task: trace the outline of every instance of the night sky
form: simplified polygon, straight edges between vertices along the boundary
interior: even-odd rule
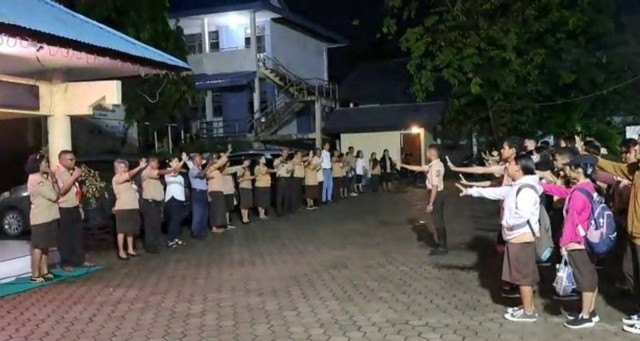
[[[391,42],[386,39],[376,37],[381,31],[382,22],[385,15],[384,6],[384,0],[285,0],[290,10],[297,13],[314,22],[343,35],[349,42],[348,47],[333,49],[330,53],[330,77],[335,81],[341,81],[355,65],[362,62],[396,58],[403,56],[396,43]],[[353,24],[357,19],[358,25]]]

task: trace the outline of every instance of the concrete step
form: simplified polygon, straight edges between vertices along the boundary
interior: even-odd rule
[[[19,277],[29,276],[31,273],[31,249],[29,241],[19,240],[4,240],[0,242],[0,283],[10,282]],[[49,253],[49,264],[55,264],[59,262],[59,255],[57,249],[51,249]]]

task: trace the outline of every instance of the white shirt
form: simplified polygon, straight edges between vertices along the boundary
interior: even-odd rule
[[[356,174],[359,175],[364,175],[365,167],[365,163],[363,158],[358,158],[356,161]]]
[[[494,200],[503,200],[502,233],[504,240],[508,241],[523,234],[531,233],[528,225],[529,223],[536,234],[539,233],[539,221],[540,199],[539,194],[543,192],[539,183],[539,179],[537,175],[530,175],[522,178],[510,185],[504,185],[500,187],[484,188],[468,188],[468,195],[475,197],[481,197]],[[533,185],[537,188],[538,192],[525,188],[516,196],[518,189],[522,184],[529,184]]]
[[[165,193],[165,202],[169,201],[171,198],[175,198],[177,200],[181,201],[185,201],[185,193],[184,178],[179,174],[167,174],[163,177],[165,177],[166,188]]]
[[[321,167],[324,169],[332,169],[331,155],[329,151],[325,150],[322,150],[321,155]]]

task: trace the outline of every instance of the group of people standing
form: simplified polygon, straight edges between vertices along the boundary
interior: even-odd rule
[[[633,294],[633,302],[640,303],[640,279],[638,213],[640,209],[633,196],[640,183],[640,177],[635,177],[640,149],[636,141],[625,140],[620,146],[623,162],[617,163],[600,157],[601,148],[594,140],[564,139],[552,150],[547,146],[536,145],[535,140],[512,137],[504,140],[497,160],[493,160],[494,155],[487,156],[488,166],[458,167],[448,160],[450,170],[462,173],[491,175],[494,179],[476,182],[463,181],[457,185],[463,196],[481,197],[501,201],[501,241],[505,244],[503,252],[502,280],[517,289],[515,295],[506,297],[521,297],[521,306],[506,309],[504,316],[507,320],[518,322],[532,322],[537,320],[538,316],[534,303],[534,289],[539,283],[538,263],[539,259],[536,253],[536,241],[541,235],[541,210],[549,210],[552,215],[560,213],[562,223],[554,229],[555,241],[561,256],[567,259],[573,270],[577,287],[582,299],[582,310],[566,314],[565,326],[574,329],[593,327],[601,319],[595,309],[598,290],[598,274],[595,261],[601,256],[589,248],[586,239],[587,230],[593,226],[593,197],[597,194],[607,198],[618,217],[618,226],[627,226],[618,230],[619,246],[623,254],[622,268],[628,287]],[[629,333],[640,334],[640,315],[631,315],[622,319],[623,329]],[[543,169],[546,152],[552,156],[553,170]],[[632,190],[622,191],[630,186]]]

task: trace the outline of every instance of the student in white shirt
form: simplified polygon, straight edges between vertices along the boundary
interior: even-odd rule
[[[356,168],[355,166],[356,173],[356,183],[355,188],[356,192],[362,193],[363,191],[363,182],[366,170],[366,168],[363,151],[362,150],[358,150],[356,154]]]
[[[331,146],[329,142],[326,142],[323,147],[323,149],[320,154],[320,160],[322,176],[322,193],[321,198],[323,203],[328,204],[332,202],[333,188],[332,159],[330,151]]]
[[[507,243],[505,250],[503,261],[502,280],[519,286],[520,295],[522,299],[522,306],[508,309],[504,316],[508,320],[516,322],[532,322],[537,320],[533,299],[533,287],[539,282],[539,275],[536,260],[535,235],[539,234],[539,221],[540,197],[542,190],[535,168],[535,163],[529,155],[521,154],[510,160],[506,167],[506,174],[515,182],[500,187],[484,188],[473,187],[468,189],[458,184],[457,185],[461,190],[461,196],[481,197],[494,200],[502,200],[502,236]]]
[[[172,172],[164,175],[164,179],[166,184],[165,197],[165,209],[167,214],[168,230],[168,247],[172,248],[184,245],[184,243],[180,238],[185,206],[185,184],[184,177],[178,172]],[[181,161],[178,157],[172,157],[169,162],[170,169],[181,169],[188,156],[183,153]]]

